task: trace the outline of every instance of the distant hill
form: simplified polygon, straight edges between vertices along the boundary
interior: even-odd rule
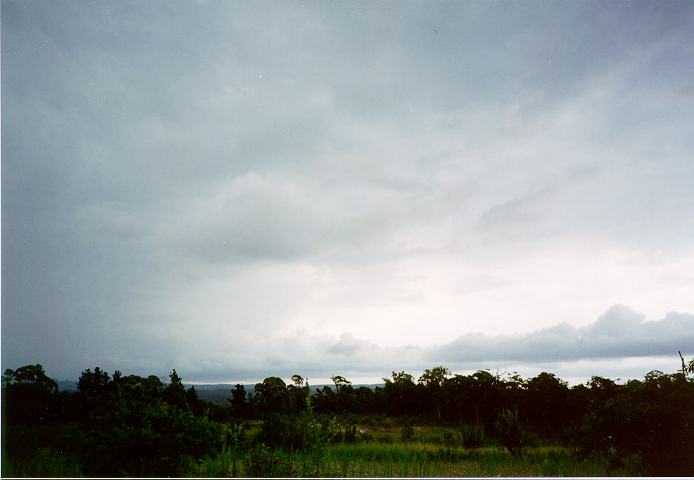
[[[77,391],[77,382],[72,380],[61,380],[57,381],[59,391]]]

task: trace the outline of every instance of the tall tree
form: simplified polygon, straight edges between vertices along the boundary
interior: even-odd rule
[[[335,375],[330,377],[335,385],[335,390],[336,408],[339,413],[346,409],[348,410],[351,402],[352,382],[340,375]]]
[[[247,413],[246,391],[243,384],[236,384],[234,389],[231,391],[232,395],[231,399],[228,400],[231,405],[232,413],[233,416],[239,418],[244,418]]]
[[[411,415],[415,413],[416,409],[416,386],[414,378],[411,374],[402,371],[400,372],[392,372],[392,379],[384,378],[384,397],[388,413],[396,415]]]
[[[570,393],[567,383],[557,378],[554,374],[543,372],[526,382],[526,410],[530,421],[541,427],[544,433],[553,436],[560,432],[562,428],[568,424],[568,414],[570,413],[568,399]]]
[[[288,385],[287,388],[289,407],[289,411],[292,413],[297,413],[301,412],[305,409],[307,396],[310,392],[307,380],[305,380],[301,375],[296,374],[291,377],[292,384]]]
[[[90,405],[101,404],[107,397],[113,393],[113,388],[109,374],[98,366],[93,370],[87,369],[82,372],[77,384],[77,388],[84,400]]]
[[[434,406],[437,419],[441,420],[441,405],[443,393],[443,386],[450,371],[446,368],[442,366],[438,366],[431,369],[426,369],[417,381],[425,387],[430,400]]]
[[[280,377],[266,377],[263,382],[255,384],[256,399],[261,413],[285,413],[287,410],[287,390],[285,382]]]
[[[37,364],[23,366],[15,370],[6,369],[2,378],[4,407],[7,421],[12,422],[17,421],[30,423],[47,421],[53,419],[55,408],[55,401],[58,388],[57,383],[46,375],[42,365]]]

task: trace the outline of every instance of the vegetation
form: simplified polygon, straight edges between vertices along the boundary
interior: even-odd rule
[[[288,385],[279,377],[269,377],[248,390],[241,384],[231,390],[227,407],[201,402],[193,386],[186,389],[176,371],[172,369],[167,384],[155,376],[144,377],[87,369],[82,372],[76,392],[59,391],[56,382],[48,377],[40,364],[5,370],[2,380],[3,428],[2,476],[213,476],[491,476],[694,475],[694,361],[683,364],[677,373],[650,372],[644,379],[621,383],[595,376],[587,384],[571,387],[548,372],[526,380],[517,375],[499,376],[482,370],[470,375],[453,375],[440,365],[424,372],[418,380],[406,372],[393,372],[380,388],[355,387],[344,376],[332,376],[333,384],[313,391],[304,378],[295,374]]]

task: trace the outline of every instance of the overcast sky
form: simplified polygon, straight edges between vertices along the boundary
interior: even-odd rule
[[[54,378],[76,378],[83,369],[94,366],[131,373],[165,375],[174,367],[186,382],[254,380],[297,373],[320,380],[337,373],[364,382],[404,368],[413,374],[441,363],[456,372],[516,370],[530,376],[545,370],[579,383],[594,375],[636,378],[655,368],[673,373],[679,366],[678,350],[694,356],[694,5],[690,2],[408,2],[76,1],[2,1],[2,368],[41,362]]]

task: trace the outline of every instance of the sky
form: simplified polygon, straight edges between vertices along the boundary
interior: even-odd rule
[[[41,362],[53,378],[77,378],[86,367],[165,376],[173,367],[186,382],[234,382],[297,374],[321,382],[338,373],[356,382],[378,381],[396,369],[414,373],[442,364],[456,373],[516,371],[527,377],[546,370],[578,384],[595,375],[636,379],[655,369],[674,373],[680,366],[677,350],[694,357],[694,5],[690,2],[404,1],[400,2],[146,1],[2,0],[2,368]]]

